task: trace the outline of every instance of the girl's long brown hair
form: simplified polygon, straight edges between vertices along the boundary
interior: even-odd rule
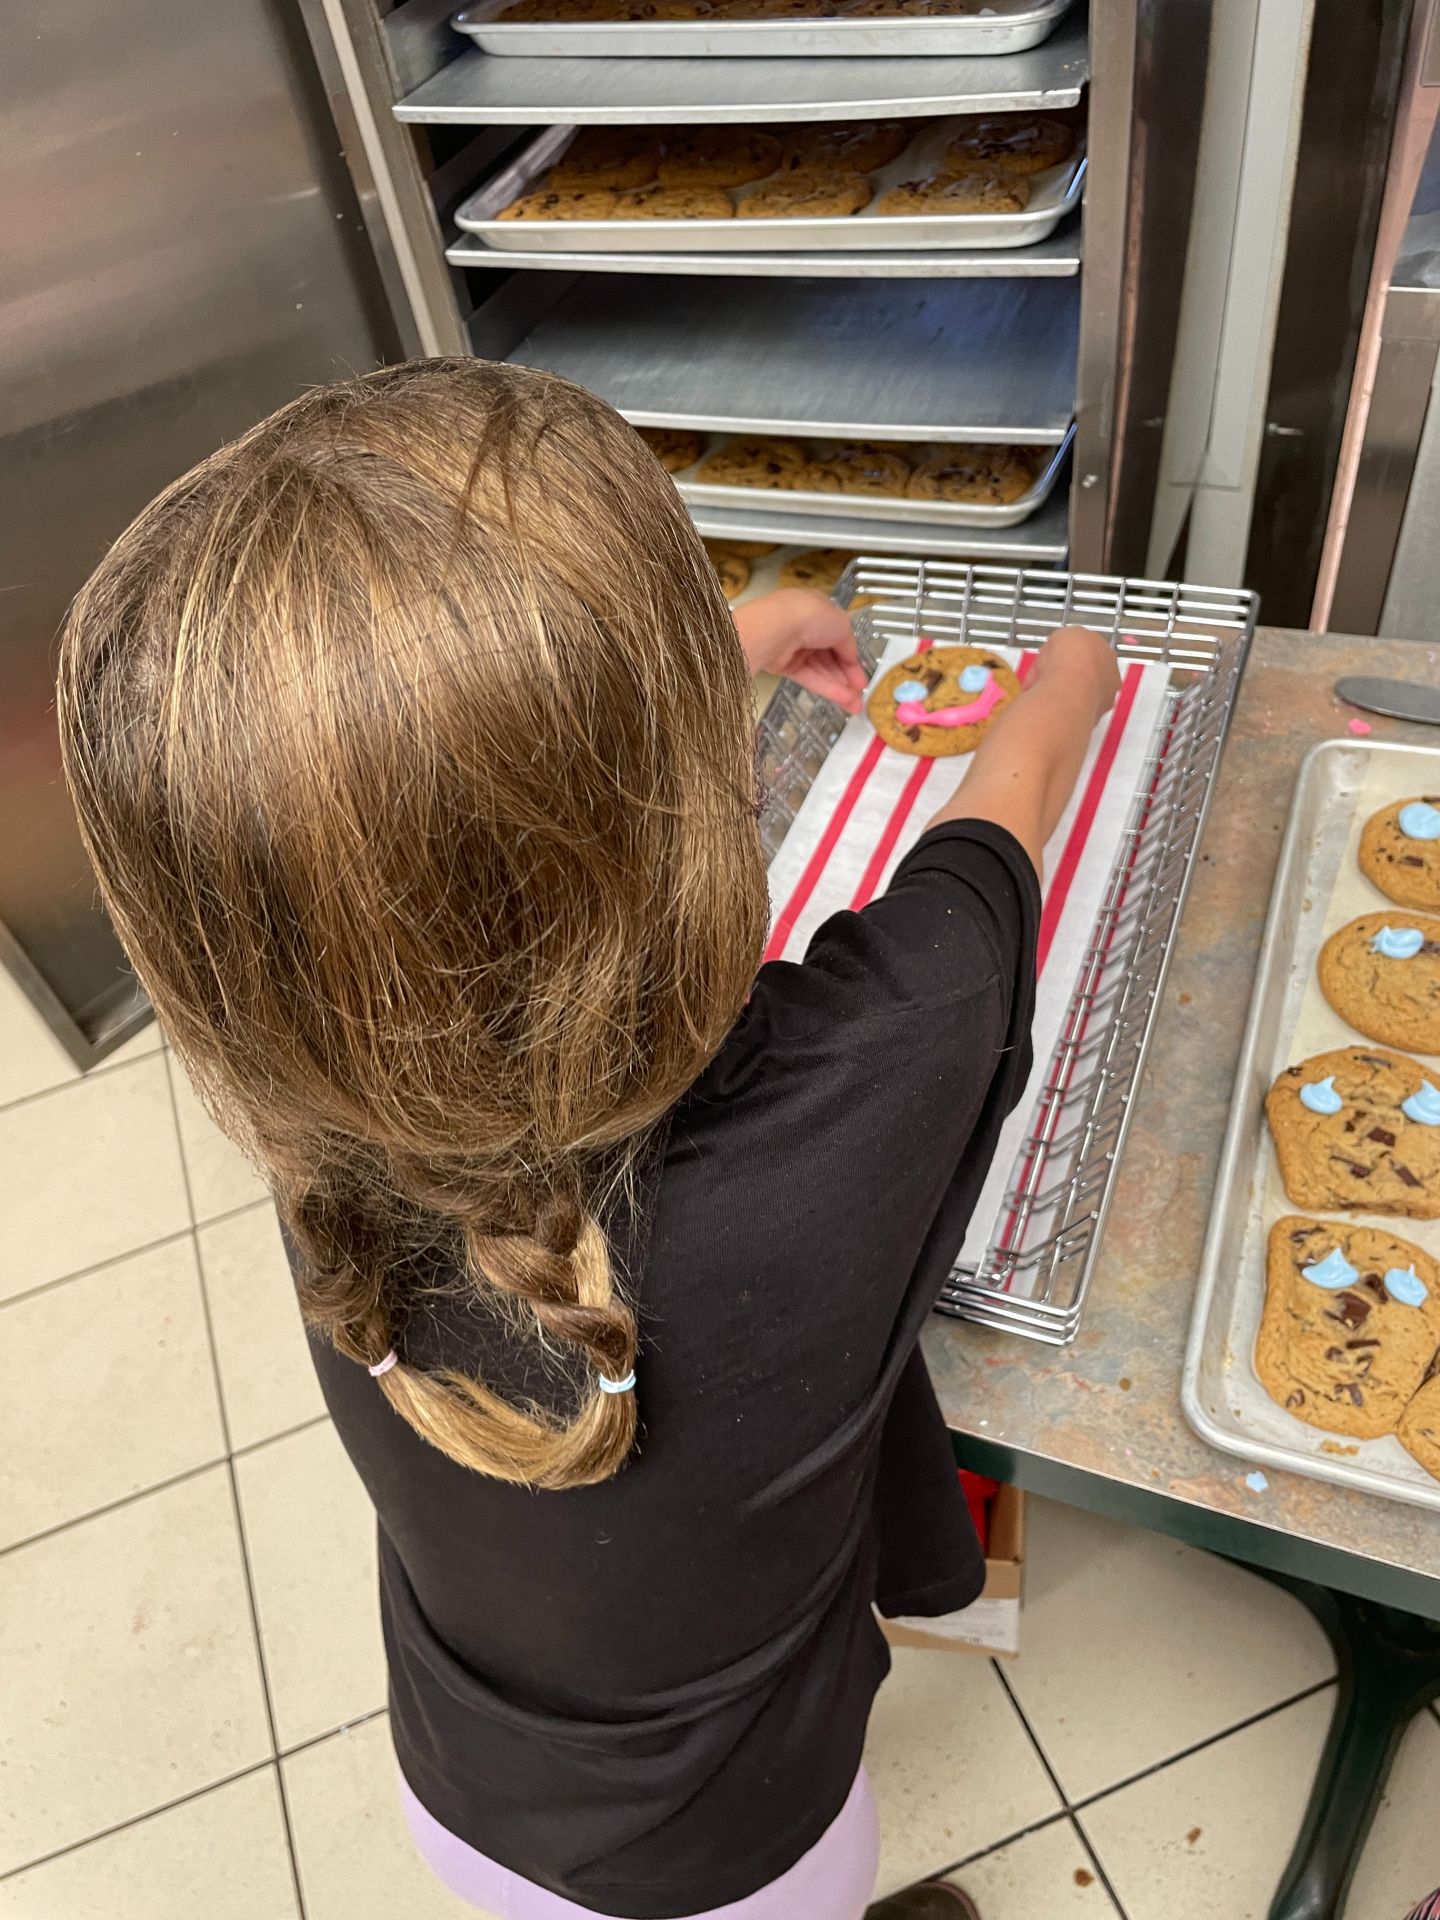
[[[636,1322],[602,1225],[634,1147],[712,1057],[745,999],[764,938],[765,888],[753,807],[752,734],[745,666],[725,603],[673,486],[631,428],[591,395],[540,373],[466,360],[404,365],[306,395],[171,485],[120,538],[76,601],[62,639],[59,705],[66,771],[104,898],[172,1042],[219,1122],[265,1170],[299,1253],[305,1317],[356,1363],[402,1355],[376,1386],[421,1435],[458,1461],[504,1479],[552,1489],[600,1481],[623,1464],[636,1434],[635,1394],[599,1391],[636,1360]],[[437,1249],[559,1383],[537,1404],[470,1376],[406,1364],[406,1324],[423,1312]]]

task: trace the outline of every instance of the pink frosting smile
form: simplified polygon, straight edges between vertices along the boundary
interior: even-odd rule
[[[896,720],[903,726],[937,726],[951,728],[973,724],[986,718],[1005,697],[1003,689],[993,677],[980,695],[967,705],[927,710],[921,700],[898,701],[895,708]]]

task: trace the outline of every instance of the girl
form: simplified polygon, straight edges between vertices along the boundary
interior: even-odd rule
[[[1059,634],[883,897],[822,927],[802,964],[758,965],[767,923],[747,671],[785,669],[856,708],[863,679],[846,617],[817,595],[789,595],[741,616],[742,643],[676,491],[636,434],[594,397],[525,369],[466,361],[409,364],[304,396],[172,485],[117,542],[75,604],[63,641],[59,698],[68,775],[105,898],[171,1040],[214,1112],[273,1185],[328,1407],[377,1508],[392,1725],[406,1810],[421,1851],[462,1896],[509,1919],[857,1920],[874,1884],[876,1822],[859,1760],[869,1707],[888,1660],[873,1612],[942,1613],[972,1600],[984,1573],[917,1342],[1027,1068],[1040,854],[1117,682],[1109,646],[1084,630]],[[973,1911],[939,1889],[881,1904],[886,1914]]]

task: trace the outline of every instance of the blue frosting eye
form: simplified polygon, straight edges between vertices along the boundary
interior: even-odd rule
[[[894,699],[899,702],[922,701],[928,697],[929,689],[924,683],[912,680],[899,683],[894,690]]]
[[[1420,952],[1424,944],[1424,934],[1420,929],[1407,927],[1393,928],[1386,925],[1378,931],[1371,943],[1372,951],[1383,957],[1402,960],[1414,957]]]
[[[959,687],[964,693],[977,694],[984,690],[991,677],[991,670],[983,665],[969,665],[962,670],[958,678]]]
[[[1408,837],[1424,841],[1440,840],[1440,810],[1423,801],[1414,801],[1402,808],[1398,816],[1398,823],[1403,833]]]
[[[1338,1246],[1321,1261],[1302,1268],[1303,1277],[1326,1290],[1339,1290],[1349,1285],[1357,1279],[1358,1271],[1345,1257]]]
[[[1308,1110],[1321,1115],[1332,1115],[1341,1110],[1344,1101],[1334,1088],[1334,1076],[1329,1076],[1322,1080],[1302,1086],[1299,1093],[1299,1100]]]
[[[1440,1125],[1440,1090],[1426,1079],[1422,1083],[1421,1088],[1402,1102],[1402,1111],[1406,1117],[1420,1124],[1428,1126]]]
[[[1413,1265],[1406,1269],[1392,1268],[1384,1274],[1384,1286],[1391,1297],[1401,1304],[1418,1308],[1428,1296],[1428,1288],[1415,1272]]]

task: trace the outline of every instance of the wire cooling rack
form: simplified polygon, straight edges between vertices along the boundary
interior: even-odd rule
[[[1246,592],[1104,576],[891,558],[861,558],[850,565],[835,594],[844,604],[863,603],[854,620],[867,670],[896,637],[1024,648],[1067,623],[1094,628],[1108,636],[1122,659],[1166,663],[1172,671],[1152,754],[1142,772],[1099,914],[990,1246],[978,1266],[955,1266],[938,1302],[940,1311],[1060,1346],[1074,1338],[1085,1304],[1129,1118],[1256,616],[1256,597]],[[769,857],[777,851],[846,719],[840,708],[787,682],[767,708],[760,731],[761,832]]]

